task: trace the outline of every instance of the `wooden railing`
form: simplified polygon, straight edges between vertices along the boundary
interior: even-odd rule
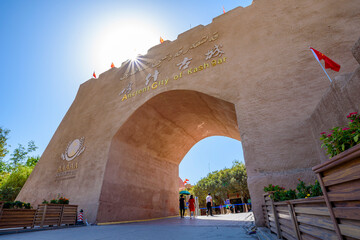
[[[37,209],[3,209],[3,206],[0,202],[0,229],[7,229],[24,228],[38,226],[42,227],[47,226],[53,226],[70,225],[76,223],[77,213],[77,205],[51,204],[43,204],[39,205]]]
[[[263,210],[266,226],[280,238],[290,239],[321,239],[330,240],[334,239],[344,240],[360,239],[360,144],[359,144],[336,156],[324,163],[313,167],[313,170],[317,175],[324,196],[320,197],[278,202],[273,202],[270,194],[264,194],[265,204]]]
[[[65,225],[75,224],[77,219],[77,205],[64,205],[63,208],[61,218],[61,224],[67,224]]]
[[[336,235],[332,221],[327,207],[323,197],[319,197],[278,202],[272,202],[271,195],[267,194],[265,195],[266,205],[263,206],[265,221],[270,230],[276,234],[279,239],[287,239],[291,240],[300,239],[325,239],[334,240],[338,239]]]
[[[316,173],[323,191],[325,200],[330,213],[331,218],[338,237],[338,239],[360,239],[360,144],[359,144],[336,156],[324,163],[313,167],[313,171]]]
[[[28,227],[33,228],[34,226],[34,217],[36,210],[32,209],[2,209],[0,219],[0,227],[1,229],[6,228],[17,228],[19,227],[24,228]]]

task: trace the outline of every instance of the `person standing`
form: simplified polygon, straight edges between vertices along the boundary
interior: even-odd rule
[[[183,194],[181,194],[180,197],[179,201],[180,209],[180,215],[182,219],[184,217],[185,209],[185,197],[184,199]]]
[[[191,220],[191,212],[193,212],[194,219],[195,217],[195,198],[194,200],[193,195],[190,195],[190,198],[188,202],[189,203],[190,217]]]
[[[208,196],[206,197],[207,211],[208,214],[207,215],[211,214],[209,215],[213,216],[212,211],[213,199],[212,201],[211,193],[208,193]]]

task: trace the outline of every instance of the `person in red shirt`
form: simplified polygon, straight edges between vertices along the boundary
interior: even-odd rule
[[[191,220],[191,212],[193,212],[194,219],[195,217],[195,198],[194,200],[193,195],[190,195],[190,198],[188,202],[189,203],[190,217]]]

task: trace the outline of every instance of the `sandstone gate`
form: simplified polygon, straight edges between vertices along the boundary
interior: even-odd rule
[[[235,9],[214,19],[212,23],[206,26],[201,25],[179,35],[177,39],[154,47],[136,61],[127,61],[119,68],[113,68],[100,75],[98,79],[91,79],[81,85],[74,101],[55,133],[17,199],[35,204],[62,194],[84,209],[89,222],[105,222],[154,218],[178,214],[178,165],[192,146],[202,139],[214,135],[226,136],[242,141],[248,175],[248,182],[257,223],[261,223],[262,187],[270,183],[293,187],[299,177],[307,181],[315,178],[310,168],[326,158],[317,141],[318,137],[309,118],[330,84],[309,50],[309,45],[323,52],[341,64],[341,73],[353,71],[357,64],[351,53],[351,47],[359,36],[360,6],[356,0],[330,0],[276,1],[258,0],[248,7]]]

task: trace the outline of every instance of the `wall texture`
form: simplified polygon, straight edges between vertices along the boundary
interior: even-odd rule
[[[314,143],[316,146],[318,158],[323,162],[327,160],[326,151],[321,149],[320,134],[322,132],[329,132],[328,130],[337,126],[343,126],[347,124],[348,120],[346,117],[350,112],[359,112],[360,108],[360,100],[359,96],[360,90],[360,68],[358,65],[354,72],[346,73],[336,76],[328,89],[325,93],[308,120],[314,139]],[[352,49],[353,56],[360,63],[360,38]]]
[[[358,65],[351,53],[351,48],[358,37],[358,27],[360,23],[360,6],[357,0],[293,0],[281,1],[256,0],[250,7],[235,9],[214,19],[212,23],[206,26],[201,25],[179,35],[177,39],[153,47],[137,64],[126,62],[119,68],[114,68],[100,75],[98,79],[91,79],[81,85],[76,97],[17,199],[36,204],[60,194],[70,198],[71,204],[78,204],[85,212],[85,216],[91,223],[129,219],[144,219],[156,216],[167,216],[175,213],[178,164],[193,144],[207,136],[220,135],[229,136],[242,141],[248,174],[248,182],[257,223],[261,224],[262,187],[271,183],[293,188],[299,177],[307,181],[315,179],[310,167],[319,164],[321,152],[315,142],[319,122],[314,111],[325,94],[338,83],[330,84],[309,50],[310,45],[341,64],[341,73],[352,72]],[[70,142],[84,137],[85,150],[73,160],[65,161],[61,157]],[[329,71],[333,79],[336,73]],[[358,91],[352,94],[358,97]]]

